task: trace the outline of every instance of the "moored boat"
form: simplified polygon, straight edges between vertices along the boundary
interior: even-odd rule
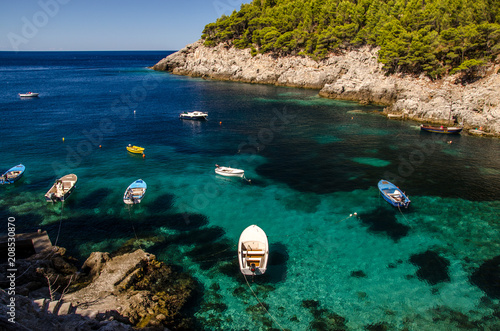
[[[269,246],[267,236],[263,230],[256,225],[251,225],[242,232],[239,239],[238,248],[238,257],[240,269],[243,275],[261,275],[266,273],[269,254]]]
[[[147,185],[142,179],[138,179],[128,186],[124,194],[123,200],[125,204],[137,204],[141,202],[144,197],[145,194],[147,189]]]
[[[215,173],[219,175],[231,177],[239,177],[243,178],[244,176],[244,170],[240,169],[232,168],[228,167],[220,166],[217,164],[216,163]]]
[[[68,174],[56,180],[56,181],[45,195],[46,201],[49,202],[65,201],[70,195],[76,187],[77,177],[75,174]]]
[[[396,207],[403,207],[407,208],[411,202],[409,198],[405,194],[404,192],[395,185],[388,181],[383,179],[378,182],[378,187],[383,197],[387,202]]]
[[[145,148],[137,146],[132,146],[134,145],[129,144],[126,148],[128,152],[136,154],[143,154],[145,149]]]
[[[209,114],[198,111],[193,111],[195,112],[184,112],[179,115],[179,118],[183,119],[194,120],[206,120]]]
[[[459,133],[464,129],[461,127],[454,127],[442,126],[438,126],[426,125],[422,124],[421,126],[421,130],[423,131],[435,133],[453,134],[457,134]]]
[[[22,97],[38,97],[39,95],[39,93],[29,92],[25,93],[19,93],[19,96]]]
[[[25,166],[21,164],[18,165],[11,168],[5,172],[0,176],[0,184],[11,184],[20,179],[23,175],[25,171]]]

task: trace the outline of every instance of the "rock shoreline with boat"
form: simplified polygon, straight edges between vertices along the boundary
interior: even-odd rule
[[[452,118],[463,125],[465,130],[479,130],[485,134],[500,137],[500,69],[500,59],[485,69],[484,77],[468,85],[455,84],[459,74],[434,81],[423,75],[416,77],[401,74],[387,75],[377,60],[377,48],[365,47],[338,55],[332,54],[323,60],[317,61],[307,57],[297,56],[278,57],[268,54],[259,54],[252,56],[249,49],[239,49],[225,44],[209,47],[202,45],[204,41],[200,40],[168,56],[151,68],[158,71],[168,71],[174,74],[220,80],[277,85],[304,88],[319,89],[319,96],[335,99],[354,101],[365,104],[372,103],[386,106],[383,113],[392,119],[407,119],[422,122],[447,125]]]

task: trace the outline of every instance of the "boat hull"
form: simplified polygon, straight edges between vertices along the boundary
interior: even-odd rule
[[[147,185],[142,179],[138,179],[128,186],[126,190],[125,191],[123,199],[124,203],[129,205],[141,203],[141,202],[145,195],[147,189]]]
[[[127,146],[126,148],[128,152],[135,154],[143,154],[145,149],[146,148],[144,148],[137,146]]]
[[[200,121],[206,120],[208,115],[207,113],[197,112],[187,112],[185,113],[181,113],[179,116],[180,119],[193,120],[202,120]]]
[[[39,93],[20,93],[19,96],[22,97],[38,97],[39,95]]]
[[[406,196],[404,192],[395,185],[385,180],[380,180],[378,184],[379,191],[381,192],[383,198],[390,204],[395,207],[403,207],[407,208],[410,204],[410,199]]]
[[[244,170],[226,167],[216,167],[215,169],[215,173],[222,176],[231,177],[236,177],[243,178],[244,176]]]
[[[238,257],[240,270],[243,275],[261,275],[266,272],[269,255],[269,246],[267,236],[263,230],[256,225],[251,225],[244,230],[240,236],[238,246]]]
[[[25,166],[21,164],[11,168],[4,173],[0,176],[0,184],[12,184],[20,179],[23,175],[25,171]]]
[[[425,125],[421,125],[421,130],[427,132],[435,133],[450,134],[459,134],[463,129],[464,128],[458,127],[453,127],[435,126]]]
[[[57,180],[53,185],[49,191],[45,194],[46,202],[52,202],[65,201],[69,197],[76,187],[77,177],[75,174],[70,174],[62,177]],[[58,186],[61,182],[62,186]]]

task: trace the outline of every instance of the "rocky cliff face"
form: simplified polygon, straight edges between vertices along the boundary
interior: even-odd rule
[[[153,66],[153,70],[170,71],[175,74],[223,80],[279,85],[296,87],[320,89],[319,94],[324,97],[385,105],[384,114],[400,114],[409,119],[420,121],[447,124],[451,113],[459,122],[463,122],[465,128],[479,128],[500,136],[500,64],[489,68],[484,78],[472,84],[465,86],[454,84],[456,77],[448,77],[443,80],[434,82],[423,76],[418,78],[399,75],[386,75],[377,59],[378,49],[371,49],[367,47],[340,55],[331,55],[327,59],[319,61],[299,56],[275,57],[265,54],[259,54],[253,57],[248,49],[241,50],[222,44],[212,48],[203,46],[202,42],[198,41],[165,58]]]

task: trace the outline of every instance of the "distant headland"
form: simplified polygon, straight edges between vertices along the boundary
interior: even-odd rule
[[[437,1],[408,3],[392,6],[387,1],[319,2],[312,0],[253,0],[228,16],[223,15],[216,22],[207,24],[200,40],[158,62],[152,69],[169,71],[175,74],[224,80],[318,89],[322,97],[385,105],[384,113],[393,118],[402,118],[425,122],[448,124],[452,120],[457,123],[463,123],[464,129],[500,137],[500,20],[497,14],[500,4],[478,0],[476,8],[463,9],[462,1],[451,1],[444,7]]]
[[[378,49],[366,47],[339,55],[332,55],[322,60],[299,56],[276,57],[269,54],[258,54],[252,57],[250,49],[239,49],[222,44],[209,48],[200,40],[165,58],[152,67],[154,70],[171,72],[175,74],[213,79],[317,89],[322,97],[385,105],[384,113],[402,115],[408,119],[424,122],[447,124],[451,116],[458,122],[463,123],[465,129],[481,128],[485,132],[500,136],[500,64],[490,65],[484,78],[467,85],[455,84],[456,76],[448,76],[441,80],[433,81],[423,75],[417,78],[400,74],[387,75],[377,60]]]

